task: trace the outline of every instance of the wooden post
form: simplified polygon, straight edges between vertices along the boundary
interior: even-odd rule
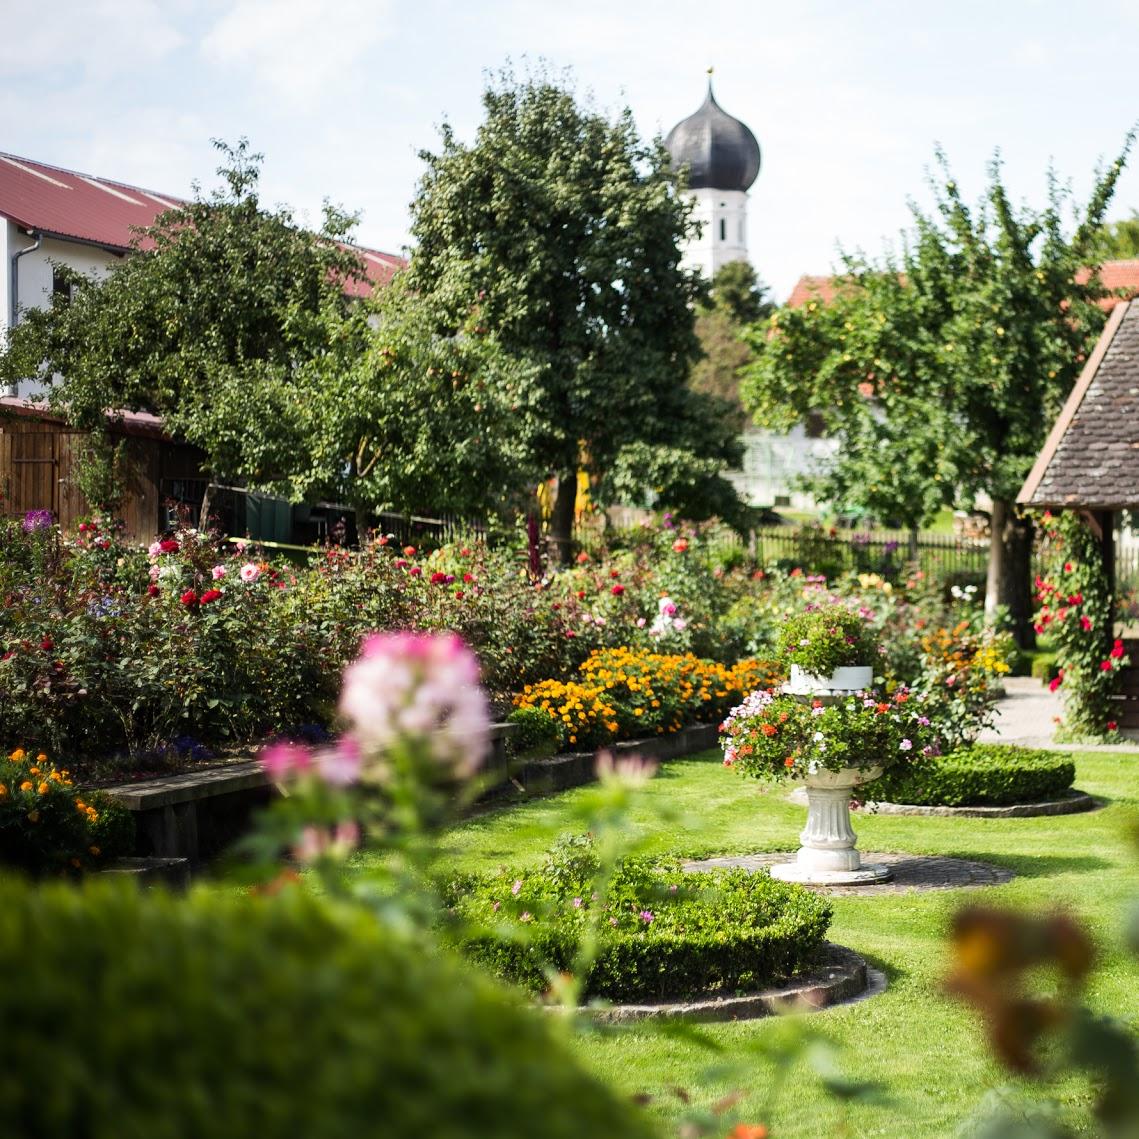
[[[1101,552],[1108,591],[1110,596],[1107,634],[1110,640],[1114,638],[1116,607],[1115,601],[1116,579],[1114,529],[1115,518],[1113,510],[1098,512],[1098,520],[1101,531]]]

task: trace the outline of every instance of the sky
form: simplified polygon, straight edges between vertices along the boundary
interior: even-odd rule
[[[579,93],[612,114],[629,105],[643,135],[663,134],[701,104],[710,65],[720,105],[750,126],[762,146],[762,168],[749,200],[749,254],[761,277],[782,300],[802,273],[829,273],[840,248],[877,254],[909,224],[909,200],[928,205],[927,174],[939,143],[967,197],[979,194],[997,149],[1014,199],[1041,205],[1050,163],[1082,201],[1098,161],[1114,160],[1139,112],[1132,60],[1139,34],[1139,8],[1119,0],[1100,0],[1094,7],[1065,0],[832,0],[680,2],[664,0],[218,0],[0,0],[0,151],[172,194],[189,195],[192,181],[211,189],[219,159],[209,140],[247,138],[264,156],[262,197],[316,223],[325,198],[361,214],[360,243],[397,254],[409,243],[409,205],[423,168],[418,151],[435,148],[444,120],[466,141],[474,138],[488,75],[511,63],[518,74],[540,61],[569,72]],[[1139,210],[1139,154],[1121,179],[1111,217]]]

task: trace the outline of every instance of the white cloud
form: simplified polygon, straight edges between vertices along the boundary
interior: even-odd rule
[[[361,65],[380,70],[383,60],[367,58],[391,33],[392,0],[332,0],[323,4],[310,0],[233,0],[228,9],[205,34],[200,45],[205,60],[232,73],[247,69],[251,86],[265,87],[268,95],[294,106],[334,103],[359,81]]]
[[[47,4],[30,0],[6,0],[4,7],[5,32],[0,37],[0,70],[8,80],[19,75],[46,76],[53,82],[72,82],[85,76],[106,82],[115,78],[124,71],[124,56],[131,57],[132,66],[163,60],[184,43],[181,33],[156,0],[63,0]]]

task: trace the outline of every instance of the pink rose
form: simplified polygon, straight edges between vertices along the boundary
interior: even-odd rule
[[[251,584],[257,581],[261,575],[261,571],[257,564],[250,562],[242,566],[239,572],[239,577],[244,583]]]

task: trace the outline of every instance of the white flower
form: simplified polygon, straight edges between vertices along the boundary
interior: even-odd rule
[[[824,734],[820,731],[816,731],[813,736],[813,740],[816,742],[820,742],[825,739]]]

